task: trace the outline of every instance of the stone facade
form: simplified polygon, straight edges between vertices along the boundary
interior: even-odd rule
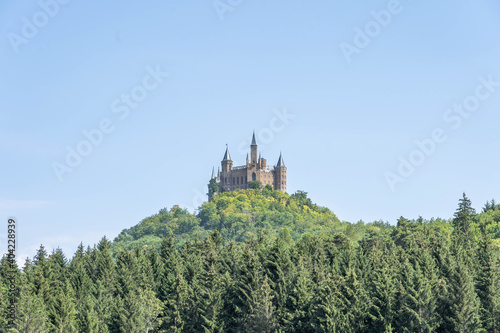
[[[252,139],[252,143],[250,146],[250,160],[247,153],[246,164],[242,166],[234,166],[227,147],[221,164],[221,168],[216,175],[213,169],[211,178],[215,178],[220,188],[224,191],[232,191],[238,189],[247,189],[250,181],[260,181],[264,187],[268,184],[272,186],[274,190],[279,190],[286,193],[286,176],[287,169],[283,161],[281,152],[276,166],[271,166],[267,164],[267,160],[261,156],[257,157],[257,146],[254,132]]]

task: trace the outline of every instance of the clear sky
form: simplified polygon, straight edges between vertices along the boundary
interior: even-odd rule
[[[341,220],[370,222],[381,219],[394,224],[400,215],[411,218],[451,217],[464,190],[478,210],[491,198],[500,199],[499,145],[500,95],[500,4],[495,0],[473,1],[448,0],[436,1],[283,1],[246,0],[196,1],[132,1],[28,0],[0,2],[0,219],[0,246],[5,249],[7,217],[18,218],[19,256],[23,260],[43,244],[49,249],[59,246],[71,257],[80,241],[91,246],[104,235],[112,239],[121,231],[164,207],[181,206],[193,210],[202,202],[213,166],[219,166],[227,143],[235,165],[243,165],[253,129],[267,162],[275,165],[281,150],[288,170],[288,191],[306,190],[314,202],[331,208]]]

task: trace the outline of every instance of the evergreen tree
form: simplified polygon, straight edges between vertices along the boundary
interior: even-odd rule
[[[475,250],[475,243],[473,229],[472,230],[473,219],[476,214],[468,197],[463,192],[463,198],[459,200],[459,206],[456,211],[454,215],[453,224],[454,229],[453,231],[455,251],[456,253],[459,251],[458,248],[462,248],[467,252]],[[473,254],[471,252],[467,254],[469,257]]]
[[[353,332],[353,327],[351,327],[351,321],[345,313],[348,302],[339,289],[339,285],[344,283],[343,279],[338,277],[327,274],[324,280],[320,282],[314,296],[310,310],[310,324],[311,332],[326,332],[330,333]]]
[[[368,318],[368,310],[370,306],[370,301],[366,292],[366,289],[358,279],[354,268],[350,267],[347,272],[344,283],[340,284],[340,290],[345,300],[345,304],[343,311],[346,320],[349,322],[350,332],[356,333],[364,331]]]
[[[214,198],[212,197],[219,192],[219,186],[217,182],[216,178],[211,178],[208,185],[208,193],[207,193],[209,201],[210,201]]]
[[[228,273],[222,275],[217,270],[214,263],[212,263],[203,282],[202,294],[201,317],[203,321],[202,326],[205,333],[212,333],[223,332],[224,326],[222,319],[222,313],[224,302],[222,298],[225,292],[226,285],[231,279]]]
[[[481,305],[481,317],[484,327],[487,332],[500,332],[500,271],[498,263],[498,258],[493,251],[492,246],[491,239],[487,231],[487,225],[483,224],[481,227],[481,238],[478,249],[477,291]]]
[[[69,281],[67,281],[59,287],[53,293],[50,301],[48,305],[48,312],[51,323],[51,331],[59,333],[68,333],[77,332],[77,322],[76,300],[74,292]]]
[[[23,332],[42,333],[47,332],[49,322],[47,312],[41,296],[37,295],[34,291],[34,286],[26,281],[25,276],[22,281],[20,296],[17,305],[15,322],[10,332],[14,332],[19,333]]]
[[[418,262],[415,263],[415,267],[407,260],[402,267],[401,274],[401,285],[403,290],[400,301],[400,310],[398,316],[398,324],[401,332],[418,332],[427,333],[434,332],[440,323],[436,312],[437,304],[437,300],[434,294],[437,281],[437,277],[432,266],[422,269]],[[432,263],[427,264],[432,265]]]
[[[244,332],[259,333],[272,333],[276,327],[275,310],[272,300],[274,297],[270,285],[269,286],[267,275],[264,275],[261,287],[254,296],[249,294],[249,301],[248,305],[250,310],[245,321]]]
[[[374,249],[371,256],[374,267],[367,288],[371,300],[368,312],[368,323],[367,330],[374,332],[384,332],[390,328],[394,319],[394,309],[396,301],[396,294],[397,286],[396,271],[398,268],[397,262],[393,255],[378,249]]]
[[[292,332],[309,332],[311,328],[309,321],[310,320],[309,313],[314,295],[313,290],[313,284],[310,271],[310,267],[305,263],[306,260],[302,257],[300,257],[294,271],[295,273],[292,279],[291,283],[289,296],[287,300],[286,309],[287,316],[284,324],[285,328],[289,328]]]
[[[459,257],[463,254],[459,253],[458,261],[452,270],[449,280],[449,292],[448,296],[450,309],[450,316],[445,319],[453,332],[462,333],[470,333],[483,332],[482,325],[480,318],[480,303],[475,291],[474,280],[467,264]]]
[[[163,327],[169,332],[178,333],[183,332],[185,324],[188,319],[187,312],[189,301],[189,286],[184,278],[180,269],[177,268],[175,280],[172,287],[172,294],[168,295],[168,299],[165,303],[165,316],[163,322]]]

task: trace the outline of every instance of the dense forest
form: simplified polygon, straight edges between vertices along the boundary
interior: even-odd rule
[[[385,222],[355,223],[341,222],[329,209],[313,204],[304,191],[290,195],[265,188],[217,194],[192,214],[176,206],[144,219],[136,226],[125,230],[112,242],[104,237],[93,247],[80,246],[69,260],[59,248],[48,253],[42,245],[33,259],[27,259],[23,267],[15,270],[15,281],[9,280],[9,264],[5,256],[0,263],[0,332],[13,332],[312,332],[500,332],[500,280],[499,267],[500,205],[488,201],[479,214],[464,193],[451,220],[399,219],[394,226]],[[10,300],[7,292],[13,282],[19,289],[14,327],[8,327],[5,312]]]

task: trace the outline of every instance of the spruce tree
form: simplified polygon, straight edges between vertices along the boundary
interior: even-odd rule
[[[448,296],[450,311],[450,316],[445,319],[452,331],[459,333],[469,333],[484,332],[480,317],[480,302],[475,290],[474,279],[469,267],[463,257],[464,253],[459,253],[457,262],[453,268],[449,280]]]
[[[319,282],[318,286],[313,298],[310,310],[309,320],[310,332],[326,332],[330,333],[353,332],[353,328],[351,325],[351,319],[346,313],[346,307],[349,306],[348,301],[339,289],[339,285],[340,285],[346,282],[341,278],[328,273],[323,281]]]
[[[383,332],[389,329],[392,325],[395,315],[394,310],[396,299],[396,293],[397,281],[396,274],[398,267],[397,262],[392,254],[382,250],[373,249],[371,255],[373,267],[372,273],[367,288],[371,300],[368,315],[369,316],[367,330],[374,332]]]
[[[500,332],[500,272],[498,258],[493,250],[490,236],[487,231],[487,225],[483,224],[481,227],[481,239],[479,243],[478,252],[477,289],[478,296],[481,303],[481,317],[484,327],[487,332]]]
[[[472,230],[473,219],[476,214],[468,197],[463,192],[463,198],[459,200],[459,205],[454,215],[454,218],[452,223],[454,228],[453,233],[454,249],[455,253],[458,253],[460,248],[467,252],[467,258],[471,258],[473,255],[472,251],[475,249],[475,243],[473,229]]]
[[[23,276],[20,295],[17,305],[15,324],[10,332],[20,333],[22,332],[43,333],[48,331],[49,321],[45,305],[44,305],[42,297],[36,294],[34,290],[34,286],[26,281],[26,277]]]
[[[70,333],[77,332],[77,321],[76,300],[74,292],[70,282],[67,280],[59,286],[52,292],[51,300],[48,305],[48,312],[51,323],[51,331],[58,333]]]
[[[286,328],[293,332],[307,332],[311,329],[309,321],[310,321],[309,311],[311,307],[314,295],[313,290],[314,286],[311,279],[310,266],[304,258],[300,256],[299,261],[294,270],[294,275],[290,283],[290,291],[286,306],[287,311],[286,312],[288,315],[284,324]]]

